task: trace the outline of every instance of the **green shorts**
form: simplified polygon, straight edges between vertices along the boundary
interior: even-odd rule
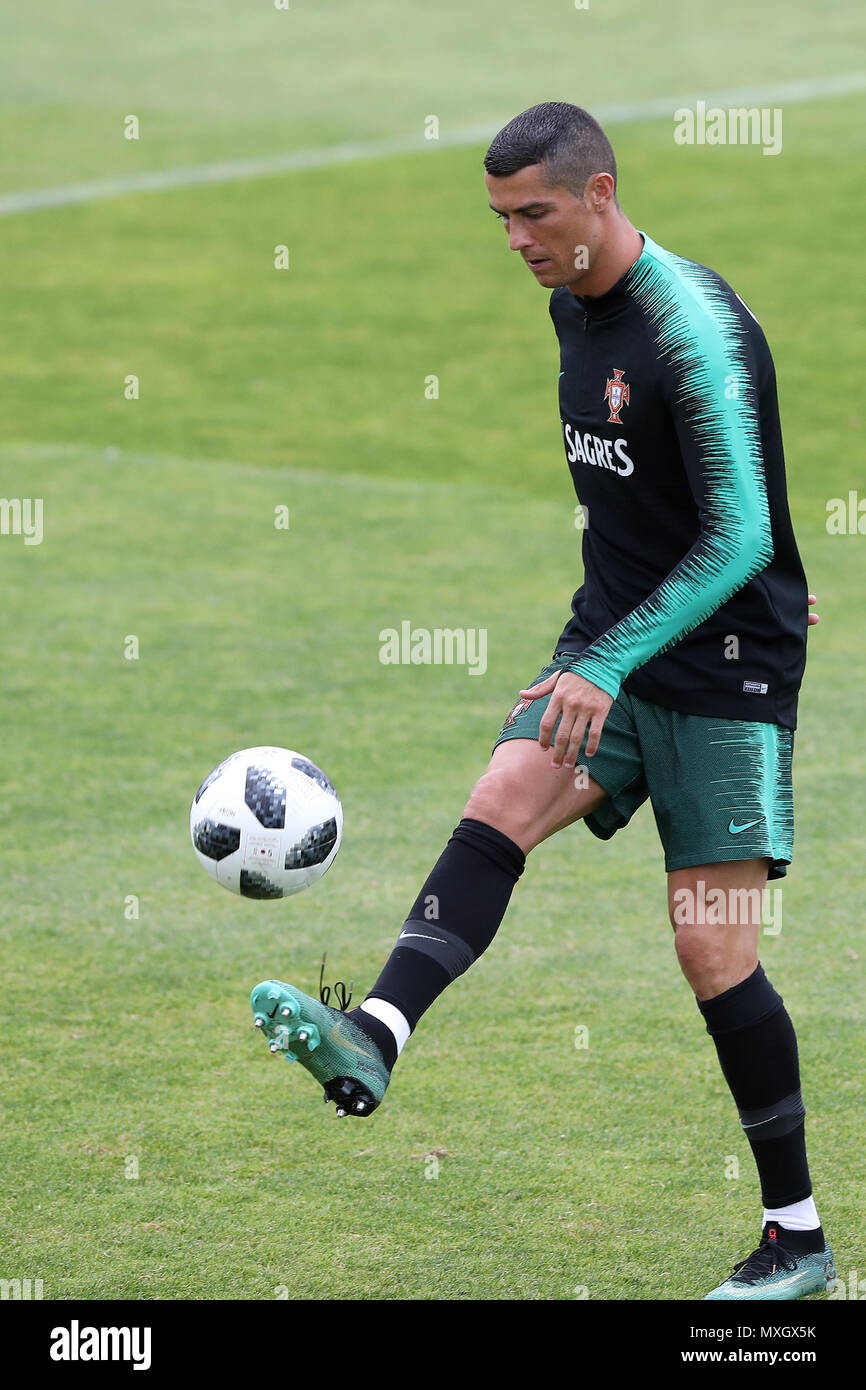
[[[609,711],[596,755],[586,758],[583,743],[578,762],[607,793],[608,799],[584,820],[591,832],[605,840],[627,824],[640,805],[649,797],[665,854],[666,871],[702,864],[766,857],[770,860],[769,879],[784,877],[792,856],[794,827],[792,785],[793,731],[775,724],[682,714],[621,692]],[[494,746],[513,738],[537,739],[549,696],[531,702],[520,700],[509,713]],[[576,654],[563,652],[534,679],[532,686],[571,664]]]

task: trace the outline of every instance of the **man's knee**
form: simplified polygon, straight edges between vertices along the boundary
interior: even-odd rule
[[[670,872],[668,876],[668,895],[670,920],[675,932],[676,953],[683,973],[700,998],[712,997],[744,979],[756,968],[762,893],[769,865],[766,859],[703,865]]]
[[[681,967],[688,978],[697,973],[717,965],[728,956],[730,942],[725,940],[718,929],[709,930],[705,927],[690,925],[675,926],[675,950]]]
[[[676,954],[683,974],[701,998],[713,997],[747,977],[758,966],[757,929],[749,923],[729,923],[714,925],[689,923],[674,925]]]
[[[499,766],[491,765],[476,783],[463,811],[463,816],[481,821],[506,834],[528,852],[527,845],[531,847],[536,818],[533,798],[527,796],[525,779],[513,765]]]

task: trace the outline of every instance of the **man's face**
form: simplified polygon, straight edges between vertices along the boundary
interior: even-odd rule
[[[539,284],[551,289],[565,284],[579,294],[579,284],[590,268],[600,232],[598,222],[584,198],[579,198],[561,186],[551,187],[545,182],[543,165],[534,164],[506,177],[484,176],[491,207],[499,214],[509,238],[509,247],[521,254]]]

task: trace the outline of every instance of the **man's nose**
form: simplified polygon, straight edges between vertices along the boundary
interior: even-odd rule
[[[515,226],[513,224],[509,231],[509,246],[511,250],[520,250],[532,244],[532,238],[524,228],[519,225]]]

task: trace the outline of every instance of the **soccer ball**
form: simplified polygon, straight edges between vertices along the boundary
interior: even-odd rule
[[[225,759],[206,777],[193,798],[190,815],[190,830],[195,853],[206,871],[224,887],[243,896],[258,899],[283,898],[302,891],[323,876],[335,858],[341,842],[343,818],[341,804],[332,783],[317,765],[299,753],[278,747],[264,746],[242,750]]]

